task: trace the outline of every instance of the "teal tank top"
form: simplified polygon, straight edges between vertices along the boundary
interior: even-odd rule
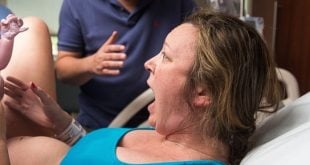
[[[126,133],[133,130],[137,130],[138,129],[116,128],[104,128],[92,132],[88,134],[77,142],[68,152],[62,161],[60,165],[129,165],[130,163],[123,162],[117,158],[116,153],[116,149],[119,142]],[[168,162],[146,163],[144,164],[151,165],[225,165],[225,163],[219,161],[211,160],[196,160],[192,161],[186,161]]]

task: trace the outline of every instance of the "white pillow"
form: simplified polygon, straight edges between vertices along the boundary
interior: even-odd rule
[[[264,122],[256,131],[253,136],[252,141],[254,141],[254,147],[246,156],[241,163],[243,165],[268,164],[279,164],[283,165],[287,164],[310,164],[310,92],[295,101],[291,104],[283,108],[276,113],[267,118]]]

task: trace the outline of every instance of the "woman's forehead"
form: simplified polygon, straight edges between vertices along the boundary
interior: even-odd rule
[[[165,44],[166,45],[171,49],[174,51],[181,51],[179,50],[186,51],[192,51],[196,42],[197,36],[197,28],[191,24],[187,23],[183,23],[185,24],[182,24],[173,29],[168,35],[166,39]]]
[[[172,37],[177,38],[182,38],[187,39],[185,38],[189,39],[191,39],[187,37],[195,38],[197,32],[197,28],[193,25],[189,23],[184,23],[176,27],[168,34],[167,39]]]

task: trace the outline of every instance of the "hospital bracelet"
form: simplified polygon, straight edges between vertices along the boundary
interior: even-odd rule
[[[74,119],[72,119],[72,121],[70,125],[60,134],[55,136],[58,139],[62,141],[71,146],[81,138],[86,135],[86,132],[84,128]]]

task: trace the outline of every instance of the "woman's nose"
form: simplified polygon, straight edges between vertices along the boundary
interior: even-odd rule
[[[153,57],[144,63],[144,66],[147,71],[152,72],[154,71],[155,66],[155,62],[156,56]]]

